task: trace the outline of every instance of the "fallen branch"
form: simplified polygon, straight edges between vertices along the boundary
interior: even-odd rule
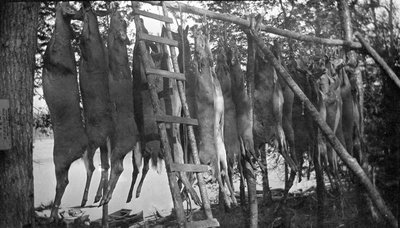
[[[380,194],[376,189],[362,168],[358,163],[355,158],[350,155],[343,146],[330,128],[320,116],[318,111],[300,88],[285,69],[275,57],[274,55],[265,44],[261,38],[257,36],[255,32],[252,29],[251,34],[256,42],[263,52],[270,63],[272,63],[275,68],[281,77],[285,80],[288,85],[293,91],[302,101],[310,112],[311,116],[323,133],[332,146],[346,165],[348,167],[353,171],[356,176],[364,186],[375,205],[378,209],[381,214],[387,221],[392,227],[398,227],[397,219],[393,215],[389,208],[385,204]]]
[[[359,40],[363,46],[368,52],[371,56],[383,69],[399,88],[400,88],[400,80],[396,74],[393,71],[387,64],[383,59],[367,42],[361,35],[359,32],[355,32],[354,34]]]
[[[328,39],[305,35],[287,30],[275,28],[271,26],[267,26],[261,23],[260,28],[261,30],[270,33],[302,41],[309,42],[317,43],[332,46],[344,46],[353,49],[359,49],[363,47],[359,42],[355,42],[336,39]],[[250,25],[250,21],[233,15],[218,13],[203,9],[188,5],[183,3],[177,2],[165,2],[165,4],[169,9],[197,15],[210,17],[210,18],[224,21],[247,27],[251,26]],[[161,1],[144,1],[147,3],[154,5],[159,5]]]

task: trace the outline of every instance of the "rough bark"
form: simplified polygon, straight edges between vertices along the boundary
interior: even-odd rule
[[[0,227],[21,227],[34,225],[33,215],[34,211],[33,175],[32,156],[32,130],[33,120],[32,113],[33,83],[35,64],[35,54],[37,46],[37,34],[39,3],[33,2],[20,2],[16,3],[0,3],[0,30],[1,34],[0,43],[1,48],[0,57],[0,98],[10,99],[10,119],[12,146],[11,150],[0,151],[0,211],[1,215],[0,222]]]
[[[262,39],[257,36],[253,31],[252,33],[256,42],[260,47],[267,58],[274,66],[282,78],[286,81],[289,86],[300,99],[304,102],[306,107],[311,113],[312,118],[318,125],[327,139],[345,164],[356,176],[367,190],[369,195],[382,216],[384,217],[390,226],[394,227],[398,227],[397,219],[393,215],[392,213],[386,205],[377,189],[375,188],[365,173],[362,168],[352,156],[348,154],[346,150],[326,123],[322,119],[319,114],[319,113],[297,84],[294,81],[287,71],[283,67],[264,43]]]

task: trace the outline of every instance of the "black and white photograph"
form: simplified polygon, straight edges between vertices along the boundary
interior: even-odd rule
[[[15,1],[0,1],[0,228],[201,228],[205,227],[248,228],[398,228],[400,197],[400,0],[280,0],[228,1]]]

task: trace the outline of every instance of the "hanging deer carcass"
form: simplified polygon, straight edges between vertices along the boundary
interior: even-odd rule
[[[195,35],[195,57],[194,68],[196,79],[195,93],[197,116],[199,122],[198,131],[199,156],[202,163],[211,166],[221,188],[225,204],[229,209],[232,202],[235,206],[237,204],[231,184],[228,176],[227,157],[223,139],[224,115],[224,104],[222,92],[220,84],[216,76],[212,71],[212,56],[208,44],[208,39],[198,30]],[[229,190],[231,200],[229,199],[224,182],[226,182]]]
[[[288,147],[285,133],[283,127],[283,109],[284,99],[281,85],[278,79],[278,76],[273,66],[265,59],[263,54],[258,49],[256,52],[255,76],[254,83],[255,87],[254,96],[254,126],[253,130],[254,138],[254,146],[259,149],[266,143],[271,143],[278,147],[280,152],[292,170],[297,170],[297,165],[291,152]],[[264,199],[266,203],[272,200],[269,190],[268,178],[263,180],[264,188]],[[265,155],[263,152],[261,157],[265,162]]]
[[[112,116],[112,112],[109,89],[108,77],[109,71],[106,56],[106,51],[99,31],[97,18],[92,9],[89,2],[84,2],[83,5],[84,16],[83,27],[80,43],[80,47],[82,56],[80,61],[79,72],[80,85],[82,97],[86,131],[89,139],[88,149],[84,155],[85,166],[87,171],[87,179],[84,194],[81,205],[84,206],[87,200],[89,188],[94,169],[93,158],[96,149],[100,147],[103,178],[109,167],[108,154],[111,149],[110,140],[114,130]],[[101,197],[101,188],[103,187],[102,182],[99,186],[98,194],[96,195],[95,202],[99,201]]]
[[[224,127],[223,131],[224,135],[224,141],[227,155],[228,171],[228,176],[232,184],[233,167],[237,160],[240,153],[240,148],[238,132],[237,125],[232,123],[237,123],[236,112],[236,107],[233,101],[232,92],[232,86],[230,73],[230,69],[228,65],[227,58],[225,51],[225,48],[221,47],[219,51],[217,58],[217,64],[215,70],[218,79],[220,83],[223,95],[224,103]]]
[[[147,78],[144,67],[142,67],[143,61],[147,61],[147,64],[153,68],[157,68],[156,64],[153,58],[158,60],[157,64],[159,68],[161,62],[158,48],[155,44],[149,41],[145,43],[149,52],[151,47],[151,49],[154,54],[147,54],[145,58],[141,58],[142,54],[139,47],[139,42],[136,40],[133,53],[133,64],[132,68],[133,84],[134,114],[139,133],[139,143],[134,152],[132,161],[133,165],[132,179],[130,188],[127,199],[127,203],[131,201],[133,189],[143,160],[142,176],[136,191],[136,197],[140,196],[141,189],[149,168],[149,161],[152,160],[152,164],[159,172],[159,163],[158,161],[161,157],[160,138],[157,125],[155,121],[153,108],[151,101],[150,93],[147,87]],[[162,81],[160,77],[156,77],[155,80],[157,86],[162,86]],[[144,26],[142,18],[141,20],[142,32],[148,34],[148,32]],[[163,89],[158,87],[157,90],[160,91]]]
[[[58,211],[65,189],[68,184],[68,172],[72,162],[82,157],[85,150],[87,148],[88,140],[84,130],[79,103],[79,92],[76,67],[75,58],[71,43],[73,36],[73,31],[70,25],[70,20],[78,13],[67,3],[57,3],[56,8],[56,12],[55,29],[46,49],[44,57],[43,78],[43,86],[44,96],[49,109],[53,125],[54,133],[54,142],[53,157],[57,182],[56,193],[51,213],[52,219],[58,219]]]
[[[113,119],[115,127],[115,131],[111,138],[111,172],[109,184],[106,192],[100,204],[107,203],[111,198],[119,177],[123,170],[123,160],[127,153],[133,150],[138,141],[138,131],[134,116],[134,112],[133,91],[131,73],[129,67],[128,57],[126,45],[130,43],[126,32],[127,26],[120,13],[114,8],[111,16],[110,27],[108,34],[108,43],[109,73],[109,84],[110,94],[113,110]]]
[[[233,92],[232,96],[236,109],[236,121],[239,139],[241,145],[241,149],[239,158],[240,162],[238,164],[240,168],[241,175],[245,177],[247,181],[249,205],[250,205],[249,214],[250,227],[258,227],[258,206],[256,192],[256,178],[254,170],[251,160],[259,157],[259,153],[254,149],[253,126],[252,110],[250,98],[245,84],[245,78],[240,66],[239,52],[235,44],[227,50],[227,60],[230,70],[231,83]],[[241,205],[245,199],[244,192],[244,181],[241,177],[240,189],[241,187]]]

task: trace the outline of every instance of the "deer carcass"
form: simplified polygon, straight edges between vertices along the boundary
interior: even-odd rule
[[[216,74],[221,86],[224,102],[224,127],[223,131],[224,135],[224,141],[227,155],[228,169],[228,175],[231,183],[232,183],[233,167],[237,160],[240,153],[240,148],[238,132],[237,126],[235,123],[237,122],[236,111],[236,107],[233,101],[232,95],[230,69],[228,65],[227,58],[224,48],[221,48],[217,57]]]
[[[153,59],[159,56],[159,51],[156,45],[150,42],[146,42],[146,47],[148,48],[148,52],[142,59],[142,54],[139,47],[138,37],[134,47],[133,56],[133,64],[132,68],[133,84],[134,114],[139,133],[139,145],[134,151],[132,160],[133,164],[132,181],[127,200],[129,203],[132,197],[132,193],[141,165],[142,160],[144,160],[144,164],[142,170],[142,176],[137,188],[136,197],[140,196],[141,189],[149,168],[149,162],[151,157],[153,167],[157,168],[158,172],[160,167],[158,161],[161,157],[161,149],[160,138],[157,125],[155,121],[153,107],[151,101],[150,92],[147,86],[147,78],[144,67],[142,67],[143,61],[146,61],[148,66],[159,69],[161,62],[158,57],[156,63]],[[157,91],[162,91],[162,78],[158,77],[154,79],[157,87]],[[144,25],[141,19],[142,32],[149,34]],[[150,48],[155,54],[149,54]]]
[[[83,28],[80,42],[81,56],[79,71],[80,86],[81,90],[84,111],[86,132],[89,139],[89,143],[88,148],[84,156],[85,165],[87,170],[87,179],[84,194],[82,201],[82,207],[86,203],[90,184],[94,169],[93,158],[96,149],[100,147],[102,168],[103,173],[102,178],[109,169],[108,156],[110,149],[110,140],[114,130],[112,116],[112,111],[109,90],[108,77],[109,71],[106,56],[106,51],[99,31],[97,18],[92,9],[89,2],[83,2],[84,14]],[[101,191],[102,185],[100,183],[98,193],[95,198],[95,202],[99,201],[101,197]]]
[[[106,203],[110,200],[119,177],[123,170],[123,160],[127,153],[133,150],[138,140],[138,131],[134,116],[133,91],[131,73],[129,67],[128,57],[126,45],[130,43],[126,33],[127,25],[119,12],[118,13],[115,8],[111,16],[110,27],[108,35],[108,42],[109,72],[109,84],[110,94],[113,110],[113,119],[115,127],[115,131],[111,139],[111,172],[109,184],[106,192],[100,204]]]
[[[195,63],[194,63],[196,78],[196,88],[195,86],[197,118],[199,122],[198,131],[199,156],[202,163],[211,166],[221,188],[225,203],[229,209],[231,206],[231,202],[226,191],[224,181],[227,183],[233,204],[236,204],[236,199],[228,176],[227,157],[223,139],[224,115],[224,102],[221,87],[219,82],[211,68],[212,61],[211,56],[211,52],[208,45],[208,40],[204,35],[197,31],[195,39]]]
[[[84,128],[82,120],[79,102],[80,102],[75,58],[71,43],[73,36],[73,31],[70,25],[71,18],[75,16],[77,12],[72,9],[67,3],[57,3],[56,8],[56,12],[55,29],[46,49],[44,57],[43,78],[43,86],[44,96],[49,109],[53,125],[54,133],[54,142],[53,157],[57,182],[56,193],[51,213],[51,218],[58,219],[58,211],[65,189],[68,184],[68,171],[72,162],[82,157],[84,152],[87,147],[88,141]]]

